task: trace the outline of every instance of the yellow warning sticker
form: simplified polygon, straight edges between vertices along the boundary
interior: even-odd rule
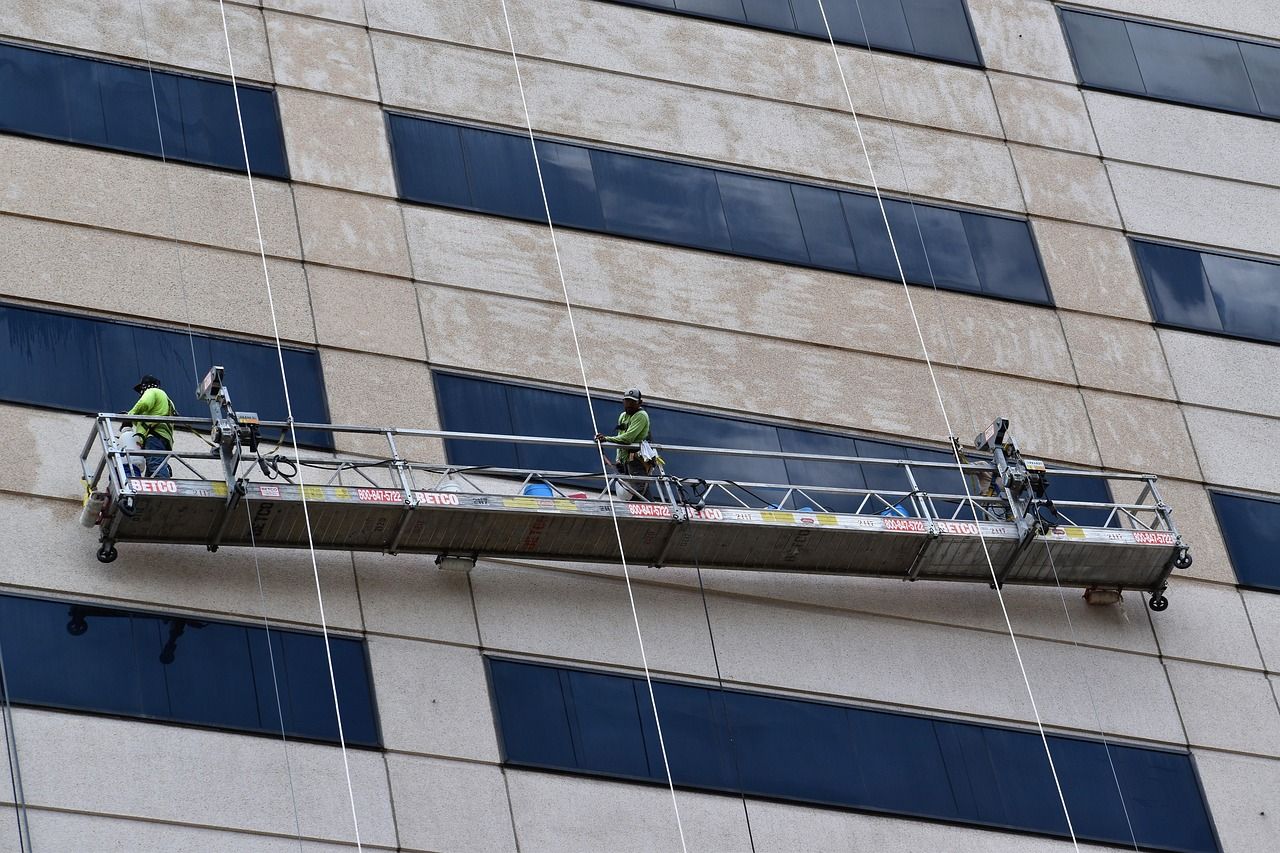
[[[326,497],[324,489],[319,486],[302,486],[302,492],[306,500],[311,501],[325,501]]]
[[[768,510],[761,510],[761,519],[767,522],[784,523],[794,523],[796,520],[795,514],[791,512]]]
[[[227,494],[227,487],[225,482],[211,482],[210,484],[214,495],[221,497],[225,497]]]
[[[817,520],[820,525],[834,526],[839,524],[837,517],[833,514],[820,513],[816,516]]]
[[[353,496],[349,489],[345,487],[337,487],[333,489],[335,498],[342,500],[351,500]]]
[[[503,499],[503,506],[514,508],[535,509],[540,508],[537,499],[526,497],[512,497]]]
[[[1086,534],[1083,528],[1075,526],[1065,526],[1062,529],[1067,537],[1073,539],[1082,539],[1086,538]]]
[[[555,499],[553,503],[556,509],[563,511],[575,511],[579,508],[575,501],[567,499]]]

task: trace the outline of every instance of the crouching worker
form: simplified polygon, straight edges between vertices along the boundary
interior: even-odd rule
[[[132,415],[169,417],[177,415],[176,408],[156,377],[148,374],[143,376],[133,390],[141,395],[128,414]],[[133,421],[133,430],[141,438],[143,451],[171,451],[173,447],[173,423]],[[145,476],[151,478],[169,478],[171,474],[168,457],[148,454],[145,458]]]
[[[651,439],[651,427],[649,415],[643,408],[642,393],[637,389],[630,389],[625,392],[623,402],[624,410],[618,417],[616,434],[609,436],[599,433],[594,437],[597,442],[627,445],[638,445]],[[640,477],[649,476],[654,466],[654,461],[646,461],[641,451],[619,448],[616,453],[614,465],[619,474]],[[628,484],[646,501],[650,498],[650,483],[646,481],[632,481]]]

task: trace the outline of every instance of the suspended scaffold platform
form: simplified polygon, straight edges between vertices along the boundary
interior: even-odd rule
[[[198,451],[125,450],[116,435],[127,415],[100,414],[81,454],[87,501],[81,522],[99,528],[99,560],[114,561],[117,543],[140,543],[307,548],[309,540],[318,549],[435,555],[444,567],[469,567],[479,557],[516,557],[527,560],[618,562],[620,541],[629,562],[653,566],[807,573],[918,580],[1083,587],[1100,601],[1114,600],[1116,590],[1152,592],[1153,610],[1168,606],[1163,594],[1172,569],[1190,565],[1190,554],[1157,490],[1156,476],[1052,469],[1022,457],[1002,433],[965,464],[684,446],[662,446],[670,470],[678,471],[680,456],[775,458],[857,466],[900,488],[874,489],[682,478],[657,467],[652,477],[421,463],[401,458],[396,439],[414,438],[594,449],[593,441],[390,428],[294,424],[308,434],[381,436],[386,442],[386,458],[307,452],[299,461],[259,448],[259,433],[289,427],[229,411],[224,418],[153,418],[211,431],[211,446]],[[1138,495],[1130,502],[1048,500],[1044,485],[1068,478],[1101,478]],[[145,457],[160,455],[173,467],[172,478],[150,479],[135,475]],[[958,467],[974,487],[943,493],[921,489],[920,481],[959,480]]]

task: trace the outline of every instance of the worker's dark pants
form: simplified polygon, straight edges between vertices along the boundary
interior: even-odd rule
[[[167,479],[171,477],[171,471],[167,457],[148,455],[146,459],[146,477]],[[142,449],[149,451],[168,451],[172,449],[170,442],[161,436],[154,434],[149,434],[145,439]]]
[[[632,476],[643,477],[647,475],[645,464],[639,460],[632,460],[624,463],[615,463],[615,467],[619,474]],[[640,480],[630,480],[627,484],[646,500],[651,500],[651,483]],[[632,500],[636,499],[634,495],[628,494],[628,499]]]

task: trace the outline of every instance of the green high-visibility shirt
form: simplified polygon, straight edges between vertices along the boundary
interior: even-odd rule
[[[176,415],[176,408],[165,391],[159,388],[149,388],[143,392],[138,401],[127,414],[134,415],[171,416]],[[165,438],[172,448],[173,440],[173,425],[169,423],[151,423],[134,421],[134,430],[144,442],[147,435],[154,434]]]
[[[641,409],[630,415],[624,411],[619,415],[617,433],[606,438],[606,442],[621,444],[638,444],[642,441],[649,439],[651,430],[649,415],[645,410]],[[619,449],[616,454],[615,461],[620,464],[626,461],[632,451],[624,449]]]

